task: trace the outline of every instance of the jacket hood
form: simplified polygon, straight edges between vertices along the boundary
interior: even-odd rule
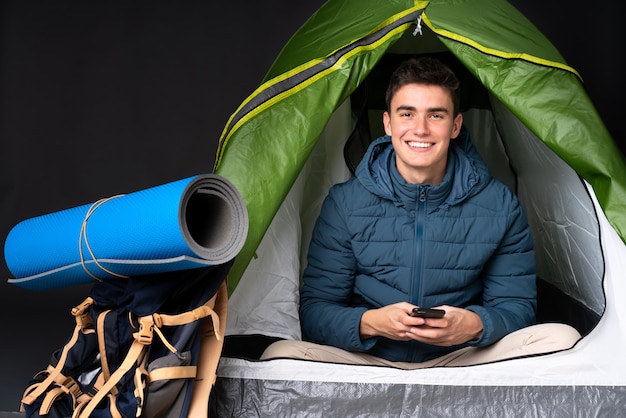
[[[451,141],[448,153],[448,162],[445,175],[441,184],[435,186],[429,185],[409,184],[398,174],[396,167],[396,154],[393,148],[390,136],[382,136],[371,143],[356,170],[356,177],[368,191],[383,198],[402,204],[407,198],[414,199],[417,195],[417,190],[424,187],[429,188],[429,201],[443,207],[456,204],[481,190],[490,178],[489,170],[477,151],[470,139],[468,129],[464,125],[458,137]]]

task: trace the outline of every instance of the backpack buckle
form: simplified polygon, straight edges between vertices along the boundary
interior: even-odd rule
[[[76,307],[72,308],[71,313],[75,318],[77,326],[83,329],[93,325],[93,321],[90,314],[88,310],[90,306],[95,302],[91,297],[87,297],[83,302]]]
[[[144,345],[150,345],[152,342],[153,334],[154,322],[151,316],[147,316],[145,317],[139,318],[139,329],[133,336],[135,340]]]
[[[76,380],[75,380],[71,377],[67,377],[63,382],[61,386],[65,387],[68,392],[73,395],[74,398],[77,398],[82,392],[80,387]]]

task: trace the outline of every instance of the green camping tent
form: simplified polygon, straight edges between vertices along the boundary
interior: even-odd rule
[[[623,271],[626,267],[626,168],[624,160],[587,95],[581,79],[550,42],[524,16],[504,0],[424,1],[329,0],[298,30],[282,50],[259,87],[236,109],[223,131],[216,157],[215,172],[229,179],[241,193],[248,208],[250,224],[247,240],[229,276],[230,300],[225,348],[220,364],[212,408],[220,416],[259,414],[269,416],[454,416],[613,416],[626,407],[626,363],[613,361],[626,349],[622,320],[625,316]],[[281,359],[256,361],[265,344],[276,338],[300,339],[298,312],[299,275],[303,267],[312,224],[329,185],[347,179],[367,144],[380,133],[381,102],[387,77],[397,62],[412,54],[433,54],[448,62],[462,79],[464,121],[478,150],[492,172],[517,193],[529,216],[537,258],[539,321],[561,321],[575,325],[584,337],[572,349],[553,354],[465,368],[439,368],[410,371]]]
[[[330,1],[308,20],[286,45],[268,72],[262,84],[247,98],[230,118],[222,135],[216,157],[215,172],[231,180],[244,196],[250,216],[250,234],[231,274],[229,290],[233,291],[266,230],[333,112],[360,85],[389,49],[401,38],[411,36],[407,46],[425,52],[437,47],[424,32],[429,31],[501,102],[532,132],[591,184],[609,221],[622,238],[626,239],[626,169],[620,153],[586,93],[577,72],[567,64],[552,44],[521,14],[505,1],[493,0],[459,1],[424,1],[395,0],[386,2]]]

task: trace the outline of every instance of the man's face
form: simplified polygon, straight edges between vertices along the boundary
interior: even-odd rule
[[[398,171],[408,183],[428,183],[436,185],[442,181],[445,174],[448,150],[451,138],[455,138],[459,133],[462,123],[462,114],[454,117],[452,99],[450,93],[441,87],[433,85],[409,84],[397,90],[390,103],[390,111],[383,114],[383,122],[386,134],[391,136],[393,146],[396,152],[396,163]]]

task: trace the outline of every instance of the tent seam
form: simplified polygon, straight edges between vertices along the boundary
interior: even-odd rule
[[[275,104],[297,93],[330,73],[335,72],[348,60],[358,53],[374,49],[398,33],[406,31],[423,10],[423,1],[416,6],[395,15],[380,24],[367,34],[336,49],[322,59],[313,59],[264,83],[249,96],[230,117],[222,134],[215,161],[214,170],[218,168],[222,158],[223,152],[232,136],[240,126],[261,112],[271,107]],[[304,79],[281,89],[280,84],[285,83],[297,76],[308,71],[315,71],[315,68],[329,62],[333,63],[326,68],[322,68]],[[250,103],[255,99],[259,98],[263,92],[267,92],[274,88],[278,88],[279,90],[244,113],[237,120],[237,115]],[[380,36],[370,42],[363,44],[357,44],[376,35]],[[400,24],[383,32],[396,22]]]
[[[487,47],[466,37],[444,29],[437,29],[426,15],[426,12],[423,12],[422,17],[425,24],[434,32],[438,35],[470,46],[486,54],[495,56],[506,59],[518,59],[545,66],[561,69],[572,73],[575,75],[582,81],[581,75],[573,68],[565,64],[545,59],[524,53],[515,53],[507,52]]]

